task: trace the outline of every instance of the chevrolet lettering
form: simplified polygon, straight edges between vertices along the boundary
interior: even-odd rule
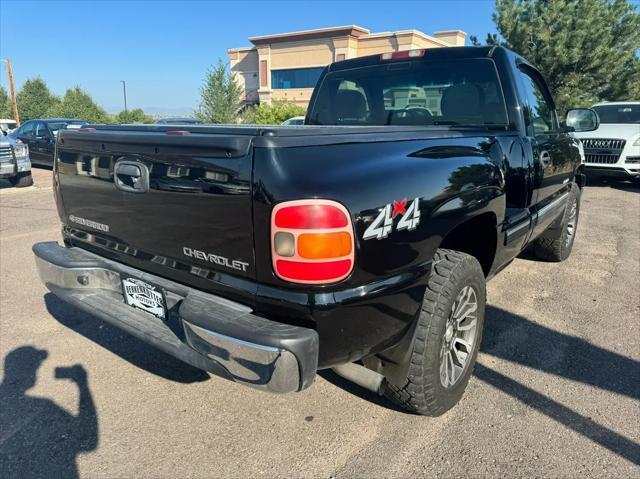
[[[225,257],[186,247],[183,247],[183,255],[193,258],[214,263],[218,265],[237,270],[245,271],[249,263],[244,262],[237,260],[230,260]]]

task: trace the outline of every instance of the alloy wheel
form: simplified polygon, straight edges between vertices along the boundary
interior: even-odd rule
[[[454,386],[460,379],[471,361],[477,335],[477,311],[478,305],[476,292],[471,286],[467,286],[462,289],[453,303],[444,334],[440,357],[440,377],[442,385],[446,388]]]
[[[569,246],[573,240],[575,233],[577,224],[577,201],[575,200],[571,203],[569,217],[567,223],[566,230],[567,232],[565,242],[565,246]]]

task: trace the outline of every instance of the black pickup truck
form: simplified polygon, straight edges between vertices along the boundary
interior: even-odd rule
[[[33,245],[41,280],[60,298],[199,368],[243,384],[273,392],[294,392],[310,387],[319,369],[329,368],[417,413],[439,416],[459,400],[469,380],[481,340],[485,310],[485,283],[532,242],[538,257],[555,262],[568,258],[574,241],[584,177],[577,141],[559,122],[552,97],[540,73],[524,59],[503,48],[465,47],[397,52],[338,62],[325,68],[312,97],[304,127],[223,126],[90,126],[58,133],[53,192],[63,227],[64,246],[50,242]],[[579,112],[582,129],[598,126],[590,110]]]

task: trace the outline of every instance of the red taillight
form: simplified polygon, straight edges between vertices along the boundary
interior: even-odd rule
[[[277,260],[277,270],[281,276],[292,281],[301,282],[327,282],[327,278],[339,278],[344,277],[351,271],[352,265],[351,260],[346,260],[323,262],[317,263]]]
[[[340,281],[350,274],[354,265],[354,238],[350,215],[344,206],[334,201],[326,200],[299,200],[280,203],[274,207],[271,219],[271,239],[273,268],[278,277],[287,281],[309,284],[325,284]]]
[[[348,222],[347,215],[341,210],[332,205],[313,204],[281,207],[275,214],[275,225],[280,228],[291,229],[309,229],[332,228],[341,228],[347,226]]]
[[[424,49],[415,50],[407,50],[395,52],[390,52],[384,53],[380,55],[380,60],[386,60],[384,61],[393,60],[424,57],[425,53]]]
[[[189,135],[192,133],[191,132],[184,130],[169,130],[171,131],[166,131],[165,134],[171,136],[184,136]]]

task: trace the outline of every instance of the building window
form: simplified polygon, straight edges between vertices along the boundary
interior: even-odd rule
[[[267,61],[265,60],[261,60],[259,69],[260,71],[260,86],[262,87],[266,87],[267,85]]]
[[[310,88],[314,88],[318,80],[323,69],[323,67],[319,67],[315,68],[305,68],[281,70],[272,70],[271,75],[271,88],[274,89]]]

